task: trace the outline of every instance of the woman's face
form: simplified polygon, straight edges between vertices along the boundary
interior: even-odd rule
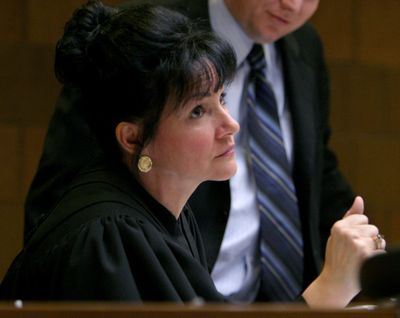
[[[229,115],[225,106],[223,89],[213,92],[204,97],[190,99],[184,106],[176,111],[166,111],[161,118],[157,132],[153,140],[143,149],[142,153],[150,156],[153,162],[151,173],[167,177],[173,180],[186,181],[197,184],[207,180],[225,180],[231,177],[236,171],[234,140],[234,135],[239,129],[239,124]]]

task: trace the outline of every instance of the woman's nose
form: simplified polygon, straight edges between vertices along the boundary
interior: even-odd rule
[[[226,109],[224,109],[223,120],[223,122],[221,126],[224,128],[225,133],[230,134],[235,134],[240,130],[240,126],[238,122],[232,117]]]

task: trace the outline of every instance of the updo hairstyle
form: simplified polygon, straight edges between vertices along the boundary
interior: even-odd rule
[[[75,12],[70,21],[66,24],[64,34],[57,44],[56,50],[55,71],[58,80],[66,86],[77,88],[82,93],[84,112],[88,122],[108,154],[119,153],[115,137],[115,127],[122,121],[132,121],[142,124],[140,146],[145,146],[155,134],[160,117],[167,103],[172,104],[174,110],[180,107],[192,96],[201,96],[219,89],[233,77],[236,65],[235,55],[231,47],[213,33],[183,15],[160,6],[149,5],[131,6],[123,8],[114,8],[104,5],[98,1],[90,1]]]

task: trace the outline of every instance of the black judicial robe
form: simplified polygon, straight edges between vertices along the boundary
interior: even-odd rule
[[[79,175],[77,180],[62,197],[56,207],[39,227],[25,248],[14,261],[0,287],[1,299],[45,300],[95,300],[187,302],[200,299],[207,301],[223,301],[222,297],[216,290],[207,270],[206,259],[199,231],[189,206],[185,207],[177,221],[172,214],[149,195],[125,169],[95,169]]]

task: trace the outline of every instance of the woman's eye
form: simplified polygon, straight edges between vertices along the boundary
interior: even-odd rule
[[[205,112],[205,110],[203,106],[199,105],[197,106],[191,111],[190,116],[192,118],[199,118],[203,116]]]
[[[226,93],[224,92],[222,92],[220,96],[220,103],[221,105],[225,105],[226,103],[225,96],[226,98]]]

